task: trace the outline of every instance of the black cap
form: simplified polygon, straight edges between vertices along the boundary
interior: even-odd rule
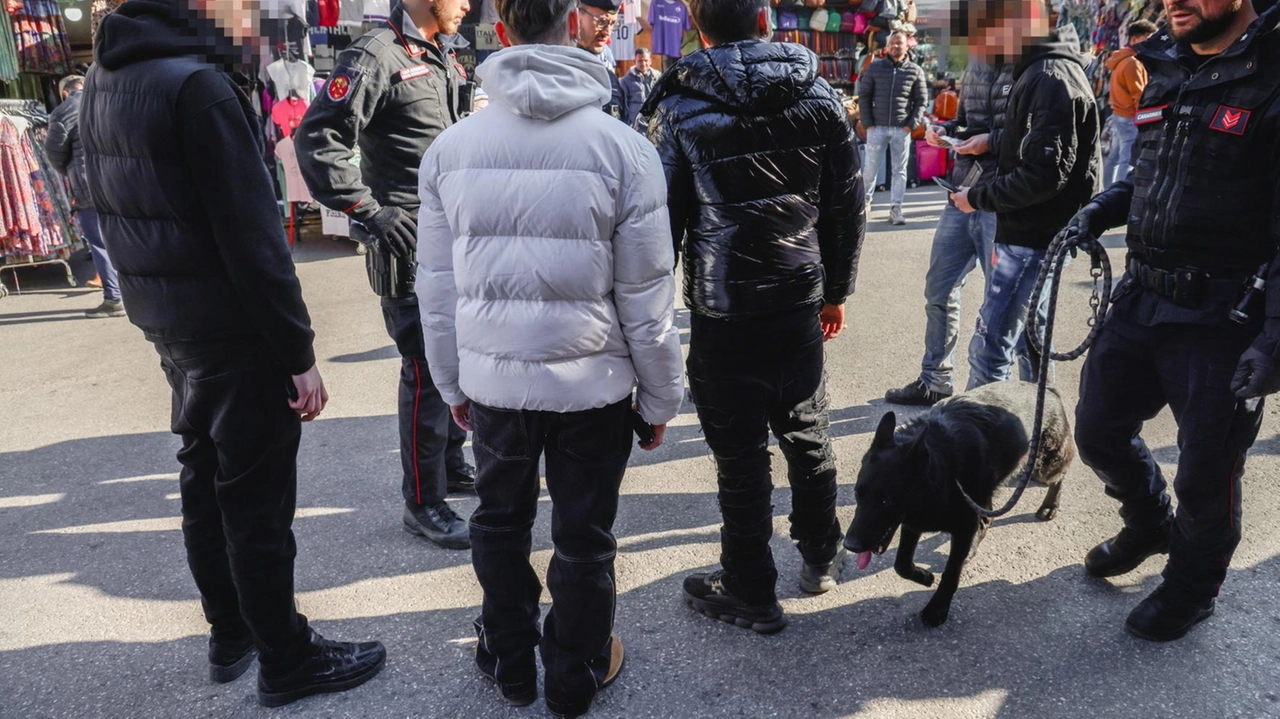
[[[620,0],[579,0],[580,4],[588,6],[613,13],[619,12],[621,5]],[[640,0],[632,0],[637,2]]]

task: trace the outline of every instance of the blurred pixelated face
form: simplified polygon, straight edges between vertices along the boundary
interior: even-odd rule
[[[260,41],[259,26],[259,0],[194,0],[195,8],[205,17],[212,21],[230,39],[240,45],[250,45]]]
[[[970,36],[970,51],[980,57],[987,59],[998,57],[1009,58],[1019,57],[1029,45],[1048,36],[1051,26],[1047,12],[1040,0],[1016,0],[1012,2],[1000,2],[983,3],[990,14]]]
[[[464,18],[470,11],[470,5],[469,0],[436,0],[428,5],[442,34],[452,35],[457,33]]]
[[[580,5],[578,8],[579,18],[578,46],[595,54],[602,54],[609,41],[613,28],[616,24],[618,16],[616,12],[611,13],[595,8]]]
[[[1165,9],[1169,28],[1178,41],[1194,44],[1203,43],[1217,38],[1231,29],[1243,6],[1242,0],[1165,0]]]
[[[900,61],[905,58],[908,52],[908,45],[906,36],[899,33],[894,33],[889,39],[887,46],[887,54],[896,61]]]
[[[638,52],[635,56],[635,66],[639,73],[646,73],[652,68],[651,55]]]

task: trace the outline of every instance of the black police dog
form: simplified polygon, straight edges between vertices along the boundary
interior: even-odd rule
[[[895,431],[896,417],[891,411],[882,418],[871,446],[865,454],[856,487],[856,512],[843,544],[857,556],[858,569],[865,569],[873,555],[885,552],[900,524],[903,530],[894,568],[899,575],[925,586],[933,586],[934,574],[915,565],[914,554],[922,532],[950,532],[950,554],[937,591],[920,615],[928,627],[945,623],[964,563],[985,534],[989,521],[979,516],[964,500],[956,486],[956,480],[978,504],[990,508],[995,488],[1008,478],[1019,474],[1025,463],[1034,422],[1036,385],[1012,381],[992,384],[938,403],[928,412]],[[1050,487],[1036,517],[1047,522],[1057,515],[1062,478],[1075,453],[1068,420],[1060,395],[1050,388],[1046,396],[1041,444],[1034,479]]]

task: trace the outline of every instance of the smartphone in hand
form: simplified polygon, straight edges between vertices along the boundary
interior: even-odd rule
[[[652,425],[645,421],[638,411],[633,409],[631,412],[631,426],[641,445],[647,445],[651,444],[655,441],[656,437],[655,431]]]
[[[956,193],[960,191],[960,188],[941,177],[933,178],[934,183],[950,193]]]

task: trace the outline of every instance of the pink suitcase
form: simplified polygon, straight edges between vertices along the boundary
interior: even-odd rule
[[[922,140],[916,142],[917,165],[919,178],[922,183],[929,181],[936,177],[945,177],[950,170],[952,165],[948,150],[944,148],[931,147],[927,142]]]

